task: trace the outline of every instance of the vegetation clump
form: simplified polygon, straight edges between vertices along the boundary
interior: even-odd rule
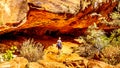
[[[102,49],[102,52],[103,56],[104,57],[100,58],[100,60],[110,64],[115,65],[119,63],[120,63],[120,46],[119,46],[110,45]]]
[[[114,11],[109,14],[109,19],[104,18],[106,17],[101,17],[99,18],[100,24],[103,24],[110,27],[112,26],[116,27],[120,27],[120,1],[118,1],[118,5],[116,7]]]
[[[4,61],[8,61],[14,58],[14,54],[17,49],[17,47],[16,46],[12,46],[10,49],[6,50],[6,52],[7,53],[3,54],[3,59]]]
[[[119,59],[120,61],[120,29],[113,30],[109,35],[106,35],[106,32],[102,30],[98,29],[98,28],[95,23],[94,25],[90,26],[87,31],[87,34],[84,36],[80,36],[79,38],[80,42],[80,46],[76,48],[74,48],[75,53],[76,52],[81,56],[86,57],[91,59],[92,58],[97,59],[102,61],[106,61],[104,62],[115,65],[116,64],[120,62]]]
[[[90,57],[92,58],[93,57],[95,53],[100,52],[102,48],[108,44],[108,41],[104,31],[100,30],[98,30],[98,28],[95,23],[93,26],[88,27],[87,33],[88,34],[84,36],[80,36],[79,39],[81,42],[80,46],[79,47],[78,49],[77,47],[77,51],[81,56]]]
[[[117,30],[112,31],[110,37],[107,39],[109,39],[109,43],[108,46],[105,47],[101,50],[103,51],[101,51],[104,56],[99,60],[101,60],[113,65],[120,63],[120,29],[115,29]]]
[[[43,47],[42,44],[34,41],[33,39],[29,39],[26,41],[24,41],[21,47],[20,51],[20,55],[28,59],[28,61],[37,61],[37,60],[42,58],[43,54],[44,45]]]

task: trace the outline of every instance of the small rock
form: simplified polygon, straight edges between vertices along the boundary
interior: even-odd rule
[[[89,60],[88,65],[88,67],[86,68],[113,68],[113,66],[103,62],[95,60]]]
[[[9,61],[11,62],[4,62],[0,63],[0,68],[17,68],[17,63],[13,61]]]
[[[43,68],[66,68],[66,66],[62,63],[54,61],[48,61],[42,60],[38,60],[38,64],[39,63],[45,67]]]
[[[29,68],[45,68],[43,66],[36,62],[31,62],[27,65],[28,67]]]
[[[13,61],[17,63],[18,68],[25,68],[26,64],[27,66],[28,60],[22,57],[17,57],[12,60],[10,61]]]

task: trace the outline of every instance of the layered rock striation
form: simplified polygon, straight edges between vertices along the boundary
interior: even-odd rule
[[[118,4],[118,1],[116,0],[96,0],[98,1],[92,0],[74,0],[76,1],[70,0],[34,0],[13,0],[15,1],[9,0],[1,0],[0,3],[0,9],[1,7],[0,14],[0,22],[1,20],[0,34],[8,33],[9,32],[18,30],[31,28],[36,27],[41,30],[37,30],[40,31],[39,34],[43,34],[48,30],[55,31],[59,31],[62,33],[70,32],[71,30],[85,28],[94,23],[98,23],[100,22],[97,18],[104,17],[107,19],[109,19],[109,15]]]

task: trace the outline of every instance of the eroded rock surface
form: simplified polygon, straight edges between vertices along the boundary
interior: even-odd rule
[[[16,23],[23,22],[21,21],[25,19],[29,8],[28,9],[27,1],[25,0],[0,0],[0,24],[2,25],[6,25],[6,23]]]
[[[25,68],[27,63],[28,63],[28,60],[22,57],[17,57],[12,60],[7,62],[1,62],[0,64],[0,68]]]
[[[72,47],[78,47],[79,45],[74,43],[68,42],[62,42],[62,45],[63,47],[60,53],[61,54],[58,54],[58,50],[56,46],[56,44],[54,44],[46,49],[44,51],[44,55],[42,59],[38,60],[35,62],[28,62],[27,59],[23,58],[24,57],[20,57],[14,58],[15,59],[8,61],[10,62],[4,62],[0,63],[0,68],[120,68],[120,64],[115,65],[111,65],[104,62],[92,59],[87,59],[78,55],[77,53],[73,53],[73,51]]]
[[[117,5],[119,3],[115,1],[113,3],[111,0],[107,1],[104,2],[103,0],[97,1],[90,1],[74,0],[76,1],[68,0],[56,0],[58,1],[52,0],[19,0],[21,1],[13,0],[15,1],[9,0],[5,0],[7,1],[2,0],[1,2],[0,0],[0,6],[1,10],[0,11],[1,15],[0,16],[1,24],[6,26],[1,26],[0,29],[0,34],[8,33],[9,32],[24,29],[35,27],[39,27],[37,28],[40,29],[38,33],[39,35],[46,33],[47,30],[56,31],[63,33],[68,33],[75,29],[78,29],[85,28],[94,23],[99,23],[98,18],[102,16],[102,17],[106,17],[104,18],[109,19],[109,15]],[[91,15],[91,14],[95,12],[98,13],[98,15]],[[96,2],[98,7],[95,7],[95,2]],[[31,9],[29,11],[28,13],[28,9]],[[29,4],[29,8],[28,7]],[[71,14],[68,14],[69,13]],[[27,17],[26,16],[27,14]],[[26,20],[27,19],[27,22]]]
[[[57,13],[70,13],[74,14],[78,12],[80,8],[80,0],[73,0],[75,1],[71,0],[28,0],[28,4],[29,3],[35,4],[34,5],[39,7],[40,9],[40,7],[45,10]]]

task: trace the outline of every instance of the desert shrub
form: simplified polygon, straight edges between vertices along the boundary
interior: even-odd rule
[[[116,11],[114,13],[113,11],[110,15],[111,21],[107,21],[105,17],[103,17],[99,18],[99,19],[103,25],[104,24],[105,24],[109,26],[120,26],[120,13]]]
[[[101,52],[102,52],[103,56],[104,55],[101,59],[101,60],[106,62],[107,63],[114,65],[117,65],[115,64],[120,63],[120,29],[118,29],[114,30],[112,33],[111,31],[111,36],[109,38],[109,46],[104,47]]]
[[[3,54],[3,59],[4,61],[8,61],[14,58],[14,54],[17,49],[17,47],[15,46],[13,46],[9,49],[5,51],[7,52]]]
[[[110,64],[115,65],[119,63],[120,63],[120,47],[118,46],[116,46],[110,45],[102,49],[102,54],[104,55],[100,60]]]
[[[110,15],[112,19],[120,19],[120,15],[119,12],[115,11],[117,12],[112,12]]]
[[[104,31],[99,29],[98,28],[96,24],[95,24],[91,26],[89,26],[87,31],[88,33],[86,37],[85,38],[86,42],[89,44],[94,45],[96,48],[100,49],[107,45],[109,42],[107,36],[106,36]]]
[[[117,30],[114,30],[111,32],[111,36],[109,38],[109,42],[111,45],[120,46],[120,29],[115,29]]]
[[[43,54],[44,45],[43,47],[41,43],[38,43],[33,40],[34,39],[29,39],[26,41],[24,41],[21,47],[20,52],[21,56],[22,56],[28,59],[28,61],[37,61],[37,60],[42,58]]]
[[[105,32],[106,31],[100,30],[99,30],[95,24],[91,26],[87,29],[87,34],[85,36],[81,36],[78,38],[80,43],[79,47],[75,48],[74,47],[74,51],[80,55],[81,56],[89,58],[95,58],[97,55],[97,59],[104,61],[107,63],[111,64],[115,64],[120,63],[119,59],[120,61],[120,29],[116,29],[112,31],[109,35],[108,37]]]
[[[106,36],[104,31],[100,30],[98,30],[98,26],[97,28],[96,24],[93,25],[89,27],[88,26],[87,35],[85,36],[81,36],[77,39],[84,41],[82,42],[81,42],[80,46],[77,48],[75,48],[77,52],[80,56],[90,57],[91,55],[91,58],[94,57],[94,54],[101,51],[101,49],[109,43],[108,39],[107,41],[107,36]]]
[[[88,44],[84,45],[83,44],[79,46],[80,47],[75,48],[75,52],[79,54],[81,56],[88,58],[93,58],[95,53],[98,52],[98,49],[92,45]]]

